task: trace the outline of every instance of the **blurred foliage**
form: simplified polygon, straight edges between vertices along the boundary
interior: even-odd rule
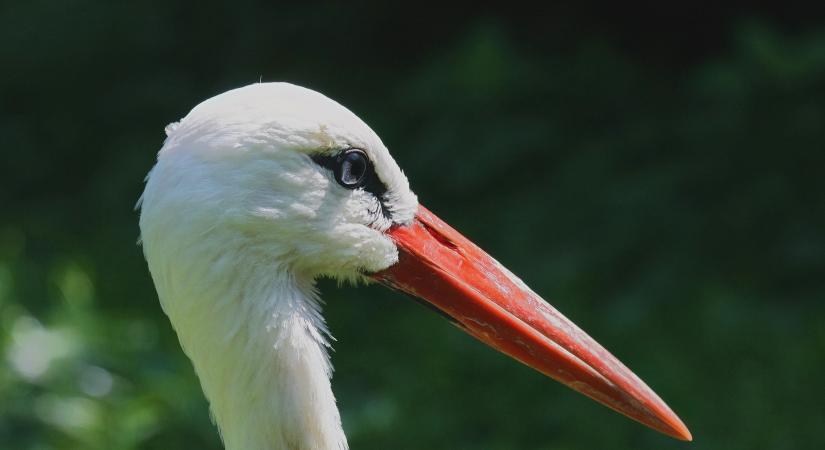
[[[677,443],[630,421],[493,352],[399,295],[376,287],[343,289],[322,281],[328,321],[337,338],[334,385],[352,448],[525,449],[623,448],[768,449],[825,448],[825,360],[825,22],[811,12],[784,6],[781,12],[694,8],[665,12],[667,5],[638,14],[615,7],[594,12],[586,4],[521,15],[514,11],[398,11],[393,4],[287,6],[252,2],[182,4],[38,0],[0,5],[0,137],[0,353],[0,449],[217,449],[221,446],[193,372],[159,306],[139,248],[135,202],[162,141],[164,125],[181,117],[197,102],[229,88],[263,80],[287,80],[322,91],[355,111],[383,137],[424,203],[492,253],[632,367],[682,416],[694,432],[694,444]]]

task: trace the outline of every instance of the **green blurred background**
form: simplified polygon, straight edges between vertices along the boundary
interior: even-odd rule
[[[250,1],[173,4],[166,1],[118,2],[32,0],[0,4],[0,408],[0,449],[221,449],[196,378],[160,308],[139,247],[135,202],[164,137],[163,128],[205,98],[251,82],[286,80],[321,91],[349,107],[377,131],[406,172],[421,201],[493,254],[634,369],[681,415],[695,435],[692,445],[673,441],[624,418],[481,345],[401,295],[379,287],[349,288],[322,281],[326,316],[336,339],[334,387],[353,449],[780,449],[825,448],[825,16],[799,5],[759,8],[648,5],[642,9],[583,2],[541,10],[476,8],[448,10],[386,4],[282,5]]]

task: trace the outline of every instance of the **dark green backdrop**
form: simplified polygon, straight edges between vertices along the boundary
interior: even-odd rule
[[[405,170],[421,201],[493,254],[634,369],[680,414],[694,433],[694,444],[674,442],[618,415],[479,344],[403,296],[378,287],[344,288],[321,282],[329,324],[336,338],[334,387],[353,449],[768,449],[825,448],[825,27],[822,14],[787,5],[775,10],[661,6],[635,10],[584,3],[547,10],[440,9],[384,4],[282,6],[249,1],[173,4],[165,1],[115,2],[31,0],[0,4],[0,449],[217,449],[221,446],[193,372],[160,309],[140,251],[135,203],[164,136],[163,128],[206,97],[255,81],[287,80],[321,91],[351,108],[377,131]]]

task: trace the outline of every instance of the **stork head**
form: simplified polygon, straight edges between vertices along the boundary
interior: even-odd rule
[[[316,92],[286,83],[254,84],[230,91],[201,103],[180,122],[167,127],[168,137],[150,176],[143,200],[143,240],[147,239],[157,224],[160,232],[202,236],[208,241],[210,236],[219,235],[220,251],[244,249],[246,257],[260,258],[262,263],[276,263],[283,269],[311,277],[322,275],[343,279],[354,279],[388,267],[397,261],[397,248],[385,232],[393,226],[411,224],[417,207],[417,199],[409,188],[407,180],[377,135],[361,120],[339,104]],[[155,217],[179,217],[182,223],[175,227],[160,223]],[[199,239],[199,246],[210,244]]]
[[[343,280],[375,280],[428,302],[470,335],[605,405],[670,436],[690,440],[688,429],[660,398],[618,360],[478,247],[419,204],[405,177],[377,135],[350,111],[319,93],[283,82],[252,85],[221,94],[198,105],[181,122],[168,126],[167,139],[150,174],[142,200],[141,229],[146,255],[165,309],[180,333],[200,295],[188,295],[191,304],[181,306],[173,292],[209,284],[207,280],[232,274],[239,279],[261,279],[282,274],[305,281],[324,275]],[[198,342],[197,336],[181,342]]]

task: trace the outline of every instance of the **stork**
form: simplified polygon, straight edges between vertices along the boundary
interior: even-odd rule
[[[649,387],[607,351],[490,256],[417,202],[408,181],[378,136],[352,112],[318,92],[286,83],[258,83],[223,93],[198,104],[180,122],[167,126],[167,135],[139,202],[141,239],[146,259],[162,306],[196,372],[227,450],[300,449],[347,449],[347,443],[330,383],[329,334],[323,318],[315,280],[322,276],[350,282],[378,282],[423,300],[473,337],[581,393],[660,432],[682,440],[692,440],[687,427]]]

